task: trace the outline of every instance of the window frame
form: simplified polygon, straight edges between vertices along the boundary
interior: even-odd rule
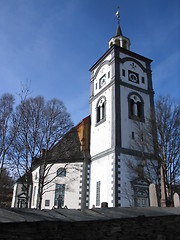
[[[49,207],[50,205],[50,200],[49,199],[45,199],[45,207]]]
[[[55,186],[54,201],[54,206],[60,207],[58,205],[58,197],[61,196],[62,198],[61,207],[64,206],[65,192],[65,184],[57,184],[56,182]]]
[[[141,80],[142,84],[145,84],[145,77],[143,76],[142,75]]]
[[[97,103],[96,108],[96,126],[100,124],[106,120],[106,99],[103,95],[102,97],[100,97]],[[104,101],[103,102],[103,103],[100,102]]]
[[[131,137],[134,141],[135,137],[135,134],[133,130],[131,133]]]
[[[145,122],[144,115],[144,102],[142,97],[136,92],[131,92],[130,94],[129,92],[128,99],[128,115],[129,119],[136,120],[136,121]],[[138,98],[140,101],[135,102],[132,98],[133,96]],[[134,111],[135,110],[133,110],[135,103],[136,105],[136,109],[137,113],[135,116]]]
[[[122,69],[122,76],[125,77],[126,76],[126,72],[125,69]]]
[[[101,185],[101,181],[97,181],[96,184],[96,206],[100,206],[100,191]]]

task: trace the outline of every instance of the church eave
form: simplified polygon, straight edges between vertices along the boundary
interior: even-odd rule
[[[99,62],[100,62],[104,59],[105,59],[107,55],[111,52],[112,48],[108,49],[98,61],[89,69],[90,72],[94,70],[97,66],[98,64],[99,66]]]

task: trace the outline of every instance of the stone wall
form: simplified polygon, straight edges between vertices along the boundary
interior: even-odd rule
[[[102,240],[110,239],[115,240],[119,239],[124,240],[130,239],[163,240],[180,240],[180,216],[154,217],[144,217],[140,217],[128,219],[101,221],[73,222],[54,222],[44,221],[38,222],[6,223],[0,224],[0,239],[3,240],[57,240],[77,240],[93,240],[98,239],[96,240],[104,239]]]
[[[89,212],[96,218],[99,213],[89,210],[83,213],[84,219],[82,222],[80,218],[82,212],[78,210],[72,211],[68,210],[69,217],[68,221],[64,220],[55,220],[51,219],[38,221],[33,221],[33,213],[25,212],[28,216],[29,220],[25,221],[19,218],[17,212],[16,213],[18,222],[5,220],[6,221],[0,221],[0,240],[57,240],[96,240],[105,240],[109,239],[116,240],[134,240],[138,239],[153,240],[180,240],[180,215],[166,213],[165,215],[157,216],[157,214],[152,213],[149,211],[148,216],[141,215],[134,217],[125,217],[126,211],[128,215],[131,211],[131,209],[125,209],[121,210],[121,217],[117,218],[117,216],[113,217],[113,212],[117,209],[107,209],[104,213],[105,217],[98,217],[98,220],[86,220],[90,217]],[[38,212],[35,217],[42,213],[41,217],[46,218],[47,212]],[[112,215],[112,218],[106,219],[108,215]],[[60,210],[59,215],[62,215],[63,210]],[[48,212],[48,217],[52,213]],[[8,217],[10,220],[10,211]],[[132,209],[132,213],[136,211]],[[102,211],[100,215],[104,215]],[[58,217],[58,212],[55,213]]]

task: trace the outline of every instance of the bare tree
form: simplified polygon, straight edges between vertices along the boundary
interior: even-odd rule
[[[161,185],[160,178],[160,161],[157,150],[157,137],[156,132],[154,126],[154,122],[152,116],[154,116],[154,111],[150,112],[147,117],[146,117],[144,122],[136,121],[135,120],[133,126],[134,130],[133,137],[131,137],[130,144],[134,157],[137,161],[127,160],[127,165],[130,171],[132,172],[130,180],[132,184],[135,184],[135,179],[141,179],[147,186],[147,183],[155,183],[157,188],[157,194],[159,205],[160,203],[160,189]]]
[[[128,161],[128,167],[134,172],[141,175],[150,182],[155,182],[157,187],[158,192],[157,193],[160,202],[160,190],[162,183],[161,179],[163,179],[165,186],[166,201],[167,205],[172,204],[173,200],[174,187],[180,180],[180,134],[180,106],[175,104],[169,97],[159,97],[155,104],[155,109],[149,113],[148,117],[145,119],[145,123],[137,122],[139,121],[134,122],[134,130],[135,134],[134,139],[131,140],[131,145],[132,149],[135,153],[138,165]],[[144,172],[141,171],[144,167]],[[160,173],[160,168],[163,170]],[[138,166],[143,166],[142,168]]]
[[[155,109],[156,127],[157,131],[158,147],[158,151],[163,171],[166,194],[167,205],[172,205],[173,201],[174,188],[176,184],[180,182],[180,105],[175,103],[170,97],[159,97],[156,102]]]
[[[40,151],[44,148],[46,151],[52,148],[73,125],[69,114],[68,114],[64,105],[60,100],[55,99],[48,101],[45,105],[44,97],[38,97],[32,98],[24,98],[19,105],[16,110],[16,117],[17,121],[20,121],[18,133],[12,147],[12,153],[11,158],[13,158],[16,164],[19,175],[25,174],[26,178],[24,185],[25,190],[26,188],[26,207],[32,203],[29,202],[30,198],[29,194],[31,194],[30,190],[30,186],[32,183],[32,178],[31,174],[35,158],[39,155]]]
[[[10,175],[6,169],[3,169],[1,177],[0,186],[0,207],[10,207],[11,205],[12,195],[13,189],[13,185],[14,181],[12,177],[10,177]]]
[[[47,151],[51,150],[55,145],[67,132],[69,130],[72,128],[73,124],[71,120],[70,115],[67,111],[62,101],[55,99],[51,99],[53,100],[48,101],[45,107],[45,115],[44,136],[43,140],[44,146],[44,153],[42,157],[43,161],[40,167],[40,176],[38,192],[39,199],[38,204],[38,208],[41,209],[42,197],[44,193],[44,187],[48,185],[51,181],[52,183],[54,179],[54,177],[49,181],[46,180],[49,173],[49,172],[54,164],[55,163],[48,164],[48,160],[46,155]]]
[[[68,113],[66,108],[62,101],[61,101],[57,99],[53,99],[49,101],[48,101],[45,106],[45,114],[44,118],[45,122],[44,131],[44,140],[43,138],[44,147],[46,150],[50,150],[65,134],[69,130],[72,128],[73,124],[71,120],[70,114]]]
[[[7,165],[7,155],[12,143],[13,143],[14,139],[15,139],[18,128],[19,123],[16,120],[15,122],[13,111],[14,99],[13,95],[6,93],[7,94],[3,94],[0,99],[0,177],[1,179],[1,175],[4,168],[4,164],[6,163]]]
[[[13,149],[11,157],[14,158],[17,168],[19,175],[25,174],[26,178],[24,185],[25,190],[26,188],[26,203],[28,208],[29,188],[31,184],[31,174],[27,174],[31,171],[34,157],[39,153],[43,141],[42,136],[42,132],[44,108],[44,97],[36,97],[34,98],[29,98],[24,100],[17,106],[16,113],[16,119],[20,122],[17,136],[13,145]]]
[[[157,182],[159,178],[159,159],[157,153],[157,144],[156,135],[154,131],[154,124],[151,117],[152,113],[149,113],[149,116],[145,119],[145,123],[140,123],[142,122],[136,121],[134,123],[134,136],[132,140],[131,138],[131,142],[130,145],[135,154],[135,158],[136,158],[138,164],[128,163],[130,164],[132,169],[140,175],[144,177],[150,182]],[[143,172],[139,170],[143,168],[139,168],[139,164],[143,166],[145,170],[145,172]]]

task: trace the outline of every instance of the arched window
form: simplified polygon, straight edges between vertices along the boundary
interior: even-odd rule
[[[105,97],[102,97],[98,102],[96,110],[97,118],[97,123],[101,122],[101,121],[105,120]]]
[[[127,49],[127,41],[125,40],[123,40],[123,48]]]
[[[59,168],[57,171],[57,175],[58,177],[62,177],[66,176],[66,169],[64,168]]]
[[[136,120],[143,121],[144,121],[144,103],[142,97],[137,93],[133,92],[128,95],[129,118]]]
[[[118,39],[115,40],[115,45],[120,47],[120,40]]]

